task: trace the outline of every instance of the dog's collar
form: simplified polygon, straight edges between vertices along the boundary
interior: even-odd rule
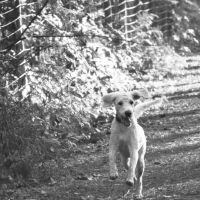
[[[126,124],[121,118],[122,117],[119,117],[116,113],[116,117],[115,117],[117,122],[123,125],[128,128],[132,126],[132,122],[130,120],[130,124]]]

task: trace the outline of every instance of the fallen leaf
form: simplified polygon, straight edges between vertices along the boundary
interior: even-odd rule
[[[43,190],[42,189],[40,193],[45,196],[47,195],[47,192]]]

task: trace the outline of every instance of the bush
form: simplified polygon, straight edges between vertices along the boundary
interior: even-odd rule
[[[75,147],[74,143],[81,140],[94,142],[93,133],[100,134],[95,124],[101,111],[101,98],[103,94],[118,90],[127,91],[142,87],[146,84],[141,82],[146,75],[148,80],[155,80],[162,69],[163,71],[161,75],[163,78],[171,68],[167,65],[166,54],[173,57],[178,57],[172,49],[164,43],[163,37],[161,31],[151,27],[154,16],[147,13],[140,14],[138,17],[138,23],[132,28],[136,30],[134,40],[127,42],[120,31],[117,31],[108,26],[104,26],[102,19],[103,15],[101,11],[88,13],[88,6],[82,6],[87,2],[75,1],[72,0],[70,4],[59,1],[53,1],[46,7],[42,13],[26,33],[26,45],[29,51],[23,58],[28,64],[26,77],[28,80],[25,85],[21,85],[15,80],[19,79],[13,75],[12,71],[6,72],[5,66],[1,67],[3,72],[1,75],[4,82],[3,86],[7,89],[6,93],[1,94],[0,125],[2,128],[0,131],[0,149],[3,159],[3,166],[11,170],[14,176],[20,175],[26,179],[30,174],[31,168],[34,164],[46,159],[52,159],[59,149],[63,140],[66,141],[67,148]],[[35,8],[30,6],[30,10]]]

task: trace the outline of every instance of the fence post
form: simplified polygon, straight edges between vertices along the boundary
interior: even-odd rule
[[[25,74],[26,70],[26,60],[24,57],[25,48],[23,38],[21,38],[23,24],[22,11],[22,5],[24,1],[22,0],[18,0],[12,1],[9,0],[0,2],[0,13],[3,17],[3,18],[0,22],[1,33],[0,44],[0,51],[2,59],[7,60],[3,63],[4,67],[10,66],[10,70],[6,73],[16,76],[19,80],[14,80],[15,86],[14,87],[14,88],[18,87],[22,92],[21,87],[24,87],[26,84],[26,78]],[[21,100],[21,92],[19,92],[19,97]],[[10,81],[13,81],[12,79],[11,77]],[[14,84],[11,84],[12,87]],[[6,59],[9,58],[8,60]]]

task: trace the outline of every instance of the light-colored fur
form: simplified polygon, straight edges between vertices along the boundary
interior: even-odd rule
[[[113,120],[111,127],[111,134],[109,144],[109,154],[110,176],[111,179],[116,179],[118,176],[118,172],[116,164],[116,155],[118,151],[120,152],[122,161],[124,166],[127,170],[127,176],[126,183],[131,186],[134,184],[134,180],[136,180],[137,187],[136,190],[136,196],[140,198],[142,197],[142,178],[144,171],[145,165],[144,158],[146,150],[146,138],[142,127],[138,124],[137,120],[143,113],[146,110],[151,106],[162,102],[164,99],[153,100],[142,103],[136,105],[136,101],[141,97],[145,98],[149,97],[148,91],[143,89],[144,90],[140,90],[127,93],[122,93],[118,92],[110,93],[104,96],[103,99],[104,106],[110,106],[114,105],[116,110],[116,116]]]

